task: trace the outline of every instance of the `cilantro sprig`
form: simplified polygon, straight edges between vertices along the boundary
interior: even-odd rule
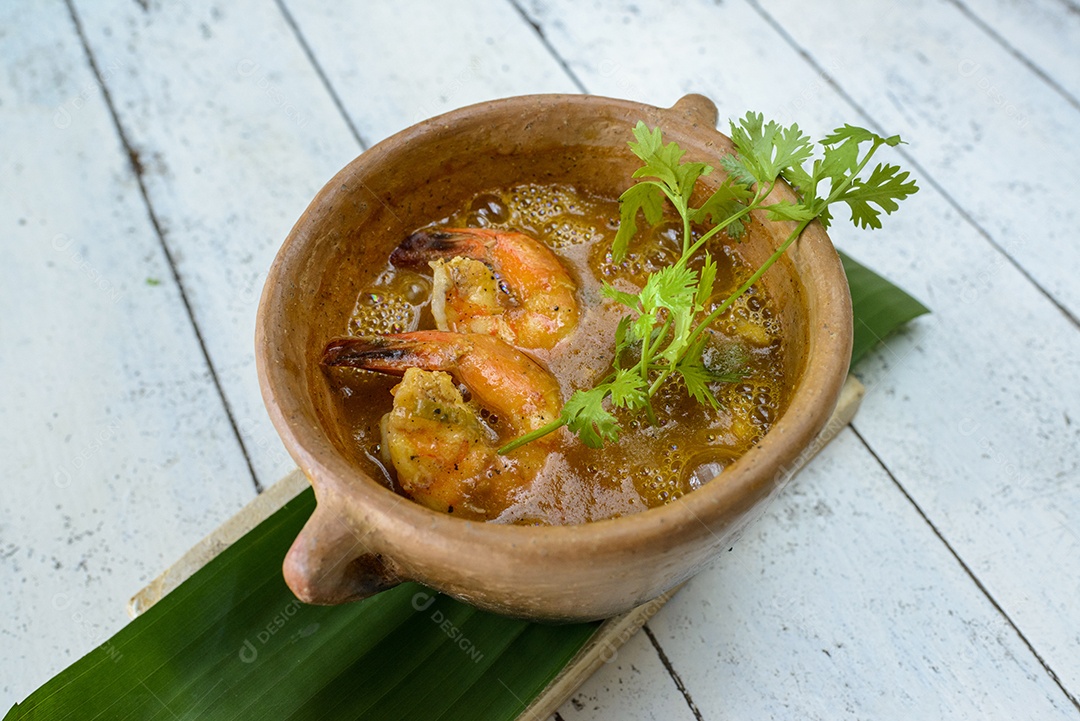
[[[612,260],[622,262],[638,229],[639,215],[652,226],[660,222],[668,202],[682,219],[681,253],[675,263],[650,275],[637,295],[604,283],[603,295],[631,311],[617,325],[611,371],[596,387],[574,391],[558,419],[501,447],[503,454],[565,426],[593,449],[617,440],[622,429],[611,408],[623,408],[644,413],[655,422],[650,400],[672,375],[681,379],[691,397],[714,408],[720,406],[711,387],[713,383],[737,381],[741,375],[720,372],[706,360],[707,337],[704,332],[758,281],[815,219],[828,229],[833,220],[832,206],[847,204],[853,224],[864,229],[881,228],[881,214],[897,211],[898,203],[919,189],[898,166],[878,163],[868,175],[861,175],[881,146],[894,147],[902,142],[899,136],[883,137],[863,128],[845,124],[814,144],[795,123],[786,128],[754,112],[731,124],[731,138],[738,153],[723,156],[719,163],[728,176],[698,208],[690,205],[698,180],[714,171],[707,163],[683,160],[686,152],[674,142],[664,143],[661,130],[638,123],[629,149],[644,163],[632,176],[641,179],[620,196],[620,224],[612,245]],[[743,237],[750,212],[761,209],[771,221],[795,221],[795,227],[772,255],[736,290],[706,314],[716,276],[716,262],[706,250],[698,270],[689,263],[711,238],[722,232],[737,240]],[[781,179],[791,184],[797,199],[769,202],[770,194]],[[707,228],[695,238],[693,228]],[[623,358],[636,359],[624,367]]]

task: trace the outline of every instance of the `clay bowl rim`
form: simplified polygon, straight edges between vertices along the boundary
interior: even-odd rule
[[[315,242],[318,234],[309,231],[325,220],[318,211],[331,205],[345,181],[360,178],[364,167],[396,152],[396,148],[422,141],[427,133],[443,132],[458,119],[540,102],[562,105],[577,115],[605,105],[644,117],[660,115],[665,131],[679,124],[681,133],[713,133],[727,141],[727,136],[716,130],[716,110],[711,101],[701,96],[685,96],[670,109],[627,100],[577,94],[546,94],[509,97],[468,106],[419,122],[383,140],[357,156],[329,180],[308,205],[280,247],[266,279],[257,314],[255,355],[260,388],[273,424],[287,449],[314,487],[320,505],[328,494],[346,497],[345,507],[360,505],[366,513],[366,527],[380,527],[389,539],[410,528],[430,538],[527,547],[544,555],[568,554],[586,547],[598,552],[623,553],[629,544],[641,547],[660,540],[659,546],[669,548],[681,538],[722,533],[725,521],[740,516],[785,480],[781,476],[823,428],[834,406],[848,369],[852,331],[850,297],[842,265],[825,231],[815,221],[791,249],[807,256],[806,265],[820,273],[820,314],[816,328],[806,328],[809,353],[805,358],[801,381],[784,412],[762,440],[714,479],[670,504],[619,517],[572,525],[520,526],[467,520],[429,509],[397,494],[360,471],[337,452],[317,424],[304,421],[303,400],[289,395],[286,370],[273,354],[277,338],[289,332],[268,322],[285,302],[289,261],[298,262],[297,244]],[[803,313],[809,312],[809,287],[801,278]],[[791,190],[778,183],[779,197],[792,197]],[[384,550],[396,561],[392,546]]]

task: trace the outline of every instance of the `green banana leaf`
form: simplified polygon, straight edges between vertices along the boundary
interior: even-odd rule
[[[928,308],[904,291],[854,260],[843,252],[839,252],[848,281],[852,300],[854,333],[851,364],[853,366],[880,342],[900,327],[916,317],[930,312]]]
[[[600,622],[558,626],[530,623],[483,612],[415,584],[404,584],[362,602],[335,607],[306,606],[295,599],[281,578],[281,560],[316,505],[310,488],[268,518],[123,629],[10,710],[4,719],[162,719],[287,719],[291,720],[418,719],[515,719],[596,632]],[[855,318],[854,362],[900,325],[928,310],[918,301],[846,256],[842,257],[851,288]]]

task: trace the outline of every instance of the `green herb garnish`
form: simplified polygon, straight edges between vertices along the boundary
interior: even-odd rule
[[[574,391],[558,419],[501,447],[503,454],[567,425],[590,448],[617,441],[621,428],[610,407],[641,411],[654,421],[650,399],[673,374],[682,379],[689,394],[701,403],[719,406],[709,384],[736,380],[739,376],[716,371],[703,357],[707,342],[706,330],[781,257],[815,218],[827,228],[833,219],[831,205],[846,203],[857,228],[881,228],[880,213],[892,214],[899,202],[919,189],[897,165],[878,164],[867,177],[859,177],[881,145],[896,146],[902,142],[898,135],[885,138],[865,129],[845,124],[818,142],[822,155],[811,161],[816,147],[795,123],[787,128],[751,112],[737,123],[731,122],[731,137],[738,153],[724,156],[719,162],[729,176],[699,208],[689,205],[698,179],[714,170],[703,162],[683,162],[684,151],[675,142],[663,143],[661,130],[638,122],[630,148],[644,163],[632,176],[645,179],[629,187],[620,198],[620,223],[612,248],[612,260],[621,263],[637,230],[639,212],[651,226],[662,220],[665,198],[679,214],[683,227],[681,254],[675,263],[649,276],[639,294],[626,293],[605,283],[603,294],[634,312],[618,324],[611,372],[592,389]],[[748,215],[755,209],[765,210],[769,220],[795,221],[797,225],[775,252],[734,292],[708,314],[704,313],[716,276],[716,263],[706,250],[699,270],[689,267],[690,259],[721,231],[738,240],[745,233]],[[765,202],[781,177],[793,187],[798,201]],[[621,365],[628,351],[636,351],[634,364]],[[712,225],[695,239],[691,226],[705,227]]]

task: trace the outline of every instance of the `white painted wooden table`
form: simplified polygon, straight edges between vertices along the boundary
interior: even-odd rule
[[[909,141],[894,158],[913,169],[923,189],[878,234],[837,227],[835,242],[904,286],[935,309],[857,368],[869,391],[856,423],[819,457],[743,541],[695,580],[558,712],[561,719],[1080,718],[1080,264],[1076,170],[1080,161],[1080,9],[1074,0],[859,3],[823,2],[798,18],[798,0],[584,2],[580,0],[321,3],[278,1],[45,0],[0,3],[0,446],[6,474],[0,522],[0,712],[124,625],[126,598],[292,466],[263,414],[252,359],[253,318],[262,279],[281,240],[319,186],[365,147],[422,118],[476,101],[524,93],[581,91],[667,105],[691,90],[712,96],[726,118],[751,108],[819,134],[846,121],[901,134]]]

